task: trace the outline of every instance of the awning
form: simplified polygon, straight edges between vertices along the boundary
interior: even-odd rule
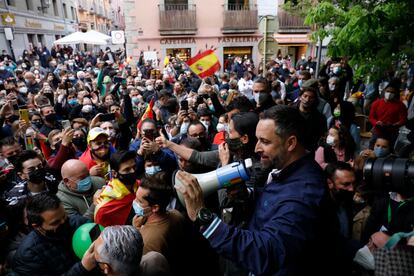
[[[300,46],[304,44],[308,44],[311,42],[308,34],[275,34],[274,37],[276,40],[278,44],[291,44],[288,46]]]

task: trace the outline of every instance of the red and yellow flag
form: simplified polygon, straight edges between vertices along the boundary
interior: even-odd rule
[[[137,125],[138,132],[140,129],[143,121],[148,118],[153,119],[154,119],[153,107],[154,103],[154,96],[150,101],[150,102],[147,107],[145,111],[139,121]]]
[[[186,62],[190,69],[201,78],[205,78],[212,75],[217,71],[220,69],[220,63],[217,56],[216,55],[212,49],[210,49],[198,54],[195,56],[191,58]]]

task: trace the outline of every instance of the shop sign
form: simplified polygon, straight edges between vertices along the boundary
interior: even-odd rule
[[[246,42],[250,43],[257,42],[259,41],[259,37],[249,36],[238,36],[236,37],[219,37],[218,39],[218,43],[246,43]]]
[[[2,24],[5,25],[14,25],[16,24],[15,19],[15,15],[11,13],[2,13],[1,16],[2,20]]]
[[[40,29],[42,28],[42,24],[39,22],[26,19],[25,22],[25,27],[30,28]]]
[[[166,45],[175,44],[195,44],[195,39],[193,38],[165,38],[160,40],[160,44]]]
[[[65,29],[64,25],[54,24],[54,30],[59,30],[63,31]]]

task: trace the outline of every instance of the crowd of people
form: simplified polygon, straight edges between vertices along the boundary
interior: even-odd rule
[[[384,265],[384,250],[393,237],[414,231],[414,185],[382,188],[363,177],[363,169],[367,158],[414,158],[413,135],[407,134],[414,128],[413,71],[406,68],[384,74],[384,78],[371,83],[356,81],[346,58],[330,58],[315,77],[315,63],[303,55],[296,64],[280,55],[257,71],[250,60],[235,56],[222,72],[200,80],[179,58],[169,56],[163,68],[156,68],[141,55],[136,65],[121,52],[114,52],[109,48],[98,53],[77,51],[69,47],[53,47],[50,51],[46,48],[26,50],[16,61],[3,49],[0,64],[0,275],[254,275],[373,275],[389,268]],[[193,174],[203,174],[249,158],[253,161],[248,178],[204,197],[201,179]],[[72,240],[75,229],[89,221],[105,227],[80,260],[73,251]],[[411,233],[398,244],[405,247],[414,245]]]

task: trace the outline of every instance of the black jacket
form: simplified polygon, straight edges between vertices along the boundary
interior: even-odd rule
[[[79,276],[84,275],[88,275],[88,272],[84,269],[79,260],[74,253],[72,247],[72,237],[76,229],[89,220],[79,215],[73,215],[68,217],[66,222],[67,232],[63,238],[50,238],[43,235],[34,230],[29,233],[24,239],[18,249],[14,257],[12,264],[13,271],[17,273],[21,276],[28,275],[32,276],[65,275],[74,275]]]

